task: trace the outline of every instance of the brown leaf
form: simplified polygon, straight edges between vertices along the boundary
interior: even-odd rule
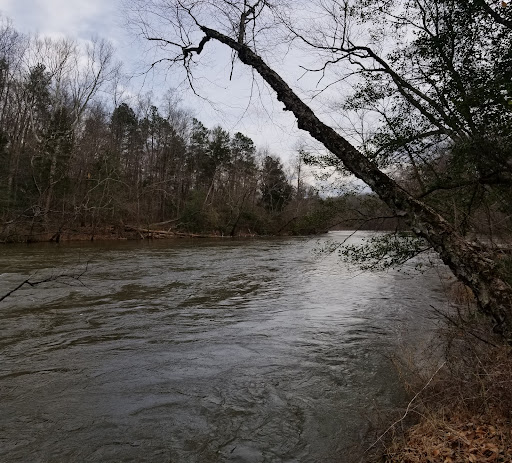
[[[485,445],[484,446],[485,451],[488,451],[494,453],[499,453],[499,450],[497,446],[491,443],[489,443]]]

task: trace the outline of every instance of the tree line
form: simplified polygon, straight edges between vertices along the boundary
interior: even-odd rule
[[[120,232],[127,223],[134,227],[157,227],[195,233],[212,233],[222,235],[288,233],[313,233],[325,230],[335,221],[335,200],[323,200],[315,190],[304,182],[298,169],[289,174],[278,157],[257,148],[249,137],[239,132],[231,134],[220,126],[208,128],[182,108],[176,95],[169,91],[158,105],[151,96],[123,98],[121,65],[115,61],[114,49],[106,42],[98,39],[82,47],[68,39],[33,38],[18,33],[9,21],[3,20],[0,32],[0,213],[3,240],[28,240],[47,235],[58,238],[63,230],[89,228],[92,237],[98,230],[114,226]]]

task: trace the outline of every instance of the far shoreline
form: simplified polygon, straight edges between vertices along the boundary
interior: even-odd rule
[[[298,235],[289,233],[271,234],[259,234],[248,231],[238,233],[234,235],[224,234],[217,231],[200,233],[174,230],[160,230],[126,225],[122,227],[108,226],[95,229],[88,227],[78,227],[47,232],[31,232],[27,230],[17,230],[0,237],[0,244],[27,244],[73,242],[94,242],[160,240],[193,239],[244,239],[295,236],[318,236],[329,232],[331,230],[324,230],[306,235]]]
[[[77,227],[62,229],[55,231],[46,231],[14,230],[10,233],[0,234],[0,244],[27,244],[73,242],[101,242],[159,240],[194,239],[246,239],[280,237],[294,237],[319,236],[334,231],[340,231],[355,232],[359,231],[376,232],[385,232],[391,230],[379,229],[358,229],[339,227],[327,230],[319,230],[314,233],[304,234],[285,233],[271,234],[260,234],[249,231],[251,230],[241,231],[233,235],[229,234],[224,234],[218,231],[202,232],[190,232],[178,230],[161,230],[130,225],[112,226],[97,227]]]

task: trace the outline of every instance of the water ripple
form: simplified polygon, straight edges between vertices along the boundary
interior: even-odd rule
[[[0,393],[3,401],[0,417],[0,459],[4,462],[40,461],[129,462],[289,462],[344,461],[344,453],[367,431],[366,411],[376,403],[385,409],[404,398],[386,357],[408,333],[427,332],[433,323],[425,314],[431,302],[444,303],[435,274],[406,277],[396,272],[356,275],[330,255],[316,255],[317,240],[275,239],[246,241],[189,241],[138,243],[77,244],[4,248],[0,292],[12,287],[36,270],[38,275],[72,270],[89,261],[82,285],[65,286],[56,282],[35,288],[25,288],[0,304],[2,335],[0,339]]]

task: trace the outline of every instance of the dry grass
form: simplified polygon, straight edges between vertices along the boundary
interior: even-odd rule
[[[385,441],[384,449],[379,458],[371,460],[389,463],[405,463],[512,462],[512,348],[485,334],[490,332],[489,327],[482,327],[483,321],[474,319],[470,324],[466,319],[453,325],[443,335],[443,342],[437,345],[437,353],[433,355],[430,361],[423,354],[421,362],[411,357],[407,359],[402,357],[396,364],[413,398],[407,409],[407,418],[417,421],[413,426],[401,428],[403,419],[396,424]],[[442,347],[444,360],[440,369],[439,361],[434,362],[434,358],[440,359],[439,351]]]
[[[450,301],[454,304],[458,306],[462,306],[466,307],[471,304],[474,304],[475,298],[470,288],[465,285],[461,282],[456,280],[451,280],[447,288],[447,295]]]

